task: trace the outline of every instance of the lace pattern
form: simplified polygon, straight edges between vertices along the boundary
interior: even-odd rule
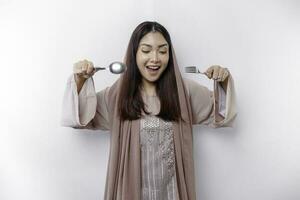
[[[173,176],[175,171],[175,157],[174,146],[173,135],[172,122],[168,122],[161,119],[155,116],[148,115],[141,119],[141,148],[145,148],[147,146],[152,146],[158,149],[159,152],[158,152],[162,159],[166,164],[167,170],[169,174],[169,178]]]
[[[165,161],[166,162],[170,178],[171,177],[174,175],[175,169],[174,171],[175,161],[174,146],[173,135],[173,131],[171,122],[168,122],[162,121],[162,129],[161,129],[164,133],[163,138],[164,136],[163,140],[160,141],[159,146],[162,153],[162,157]]]

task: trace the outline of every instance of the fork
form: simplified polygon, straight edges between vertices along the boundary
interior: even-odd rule
[[[198,69],[197,68],[196,66],[188,66],[184,68],[186,73],[198,73],[206,75],[208,74],[206,72],[202,72]]]

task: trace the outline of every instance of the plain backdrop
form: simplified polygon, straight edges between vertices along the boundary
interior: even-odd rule
[[[165,0],[113,0],[109,1],[89,0],[0,0],[0,84],[1,88],[0,119],[0,200],[98,200],[103,199],[109,148],[109,132],[80,130],[60,126],[61,108],[63,94],[67,79],[72,73],[72,64],[82,59],[87,59],[99,66],[106,66],[113,61],[122,60],[132,31],[140,23],[146,20],[159,22],[169,30],[180,66],[197,65],[202,71],[214,63],[230,69],[235,81],[238,106],[238,115],[234,128],[211,129],[201,126],[194,126],[194,154],[196,174],[196,187],[198,200],[300,200],[300,100],[299,84],[300,78],[300,2],[296,0],[226,0],[187,0],[183,1]],[[119,77],[105,71],[96,73],[94,77],[97,92],[110,85]],[[200,75],[190,74],[189,77],[212,89],[212,81]]]

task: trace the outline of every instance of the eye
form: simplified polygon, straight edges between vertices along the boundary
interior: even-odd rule
[[[148,51],[142,50],[143,53],[149,53],[151,51]]]
[[[166,54],[168,52],[166,51],[160,51],[161,54]]]

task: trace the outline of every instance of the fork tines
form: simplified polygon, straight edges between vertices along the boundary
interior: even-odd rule
[[[189,66],[185,67],[185,72],[188,73],[199,73],[199,70],[195,67],[197,66]]]

